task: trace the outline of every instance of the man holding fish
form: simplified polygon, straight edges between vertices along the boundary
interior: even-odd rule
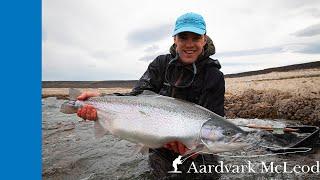
[[[201,15],[194,13],[187,13],[177,18],[173,34],[172,34],[174,43],[170,49],[170,54],[161,55],[152,61],[145,72],[131,92],[127,94],[117,94],[123,96],[135,96],[140,94],[145,90],[149,90],[161,95],[184,100],[194,103],[206,108],[219,115],[224,117],[224,103],[225,83],[223,73],[219,70],[221,67],[218,61],[208,57],[215,54],[215,47],[212,41],[206,34],[206,23]],[[153,174],[158,178],[171,176],[166,173],[172,170],[171,164],[175,158],[189,150],[185,145],[177,141],[166,143],[162,148],[154,149],[150,149],[150,164],[153,169]],[[213,164],[216,159],[211,155],[199,155],[185,161],[182,165],[179,165],[179,170],[186,172],[191,162],[202,164]],[[98,116],[97,110],[91,105],[86,105],[77,111],[78,116],[88,120],[97,120]],[[98,92],[83,92],[78,98],[78,100],[85,100],[91,97],[100,96]],[[179,174],[179,177],[186,177],[186,174]],[[206,178],[206,175],[202,175],[201,179]]]

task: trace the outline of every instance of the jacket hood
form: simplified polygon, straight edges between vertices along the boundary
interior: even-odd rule
[[[207,38],[207,42],[205,46],[204,47],[204,54],[199,56],[201,56],[201,58],[200,59],[209,57],[210,56],[215,54],[215,47],[212,40],[208,35]],[[170,48],[170,54],[173,54],[171,55],[176,56],[176,46],[174,43]]]

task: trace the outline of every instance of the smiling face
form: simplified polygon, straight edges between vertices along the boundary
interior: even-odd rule
[[[176,46],[176,49],[179,54],[180,58],[181,61],[186,64],[190,64],[196,61],[202,52],[204,47],[206,43],[206,36],[204,35],[200,35],[195,33],[189,32],[183,32],[174,36],[174,42]]]

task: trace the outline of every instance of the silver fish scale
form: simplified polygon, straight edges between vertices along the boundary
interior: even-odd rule
[[[178,140],[185,144],[188,148],[192,148],[197,142],[202,124],[209,119],[209,118],[213,113],[197,105],[187,102],[174,99],[169,97],[159,96],[106,96],[100,97],[92,98],[86,102],[97,108],[100,113],[105,113],[105,117],[110,117],[100,120],[109,122],[101,123],[109,125],[104,129],[108,129],[113,134],[136,143],[142,143],[152,148],[160,147],[164,144],[171,141]]]

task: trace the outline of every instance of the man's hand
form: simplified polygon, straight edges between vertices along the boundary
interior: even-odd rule
[[[77,115],[85,120],[90,120],[94,121],[97,120],[97,112],[95,108],[91,105],[85,105],[80,109],[78,109],[77,114]]]
[[[174,141],[169,143],[168,143],[164,145],[164,147],[175,152],[176,153],[180,154],[181,155],[185,154],[185,152],[187,152],[189,150],[185,145],[180,142],[176,141]],[[195,154],[190,157],[193,159],[195,159],[198,155],[199,154]]]
[[[95,108],[91,105],[84,105],[82,108],[77,111],[77,115],[85,120],[93,120],[93,121],[97,120],[97,112]],[[100,94],[97,92],[84,92],[76,99],[81,100],[85,100],[91,97],[99,96]]]
[[[84,92],[79,96],[77,98],[78,100],[82,100],[82,101],[87,99],[91,97],[95,97],[101,95],[97,92]]]
[[[176,153],[178,153],[182,155],[187,151],[189,150],[185,145],[177,141],[173,141],[173,142],[168,143],[164,145],[164,147],[175,152]]]

